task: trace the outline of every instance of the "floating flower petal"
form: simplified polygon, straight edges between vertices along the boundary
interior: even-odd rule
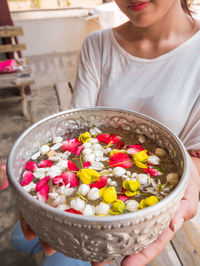
[[[101,176],[98,181],[97,181],[89,186],[92,188],[95,187],[99,189],[100,189],[106,186],[107,182],[107,177],[105,176]]]
[[[48,168],[52,166],[53,164],[53,162],[49,160],[44,160],[38,163],[38,165],[39,168]]]
[[[73,213],[76,214],[82,215],[84,214],[80,211],[76,210],[72,208],[68,209],[66,209],[65,212]]]
[[[141,144],[138,144],[134,145],[126,145],[127,153],[131,155],[132,155],[141,151],[143,150],[145,149],[143,149]]]
[[[125,203],[123,201],[119,200],[115,200],[112,204],[112,207],[108,212],[113,215],[117,215],[122,214],[125,210]]]
[[[61,179],[62,177],[63,181],[65,184],[66,185],[70,183],[70,187],[75,187],[79,185],[79,181],[75,173],[73,173],[69,171],[65,172],[61,174]]]
[[[80,153],[84,147],[82,144],[82,142],[80,142],[79,143],[78,138],[73,138],[75,139],[69,139],[64,141],[62,145],[62,150],[67,151],[68,151],[77,155],[80,155]]]
[[[38,191],[45,185],[48,184],[50,178],[51,177],[47,176],[45,177],[38,182],[36,186],[35,190]]]
[[[121,137],[114,134],[101,134],[97,136],[97,138],[99,142],[103,142],[108,144],[112,143],[113,144],[117,143],[121,138]]]
[[[44,203],[46,202],[48,198],[49,187],[47,184],[45,185],[37,192],[37,196],[40,201]]]
[[[159,202],[159,199],[155,196],[149,196],[151,197],[147,197],[147,198],[140,201],[140,208],[143,209],[147,207],[151,206]]]
[[[29,171],[31,171],[35,170],[37,166],[35,162],[31,161],[28,161],[25,166],[25,169]]]
[[[31,182],[32,182],[34,176],[32,172],[30,171],[25,171],[23,175],[23,179],[21,183],[21,186],[25,186],[29,184]]]
[[[117,199],[117,192],[115,188],[116,187],[105,187],[101,189],[100,189],[99,193],[100,197],[104,198],[103,199],[103,202],[107,204],[109,204],[113,202]]]
[[[101,175],[96,171],[93,169],[88,168],[86,169],[82,169],[78,171],[77,175],[81,180],[84,184],[90,184],[90,183],[98,180]]]
[[[119,152],[120,153],[116,153],[111,156],[110,155],[110,160],[109,164],[112,168],[113,167],[119,166],[125,168],[129,168],[133,165],[133,161],[132,160],[127,154]]]
[[[69,160],[68,163],[68,169],[71,171],[79,171],[78,167],[76,166],[72,160]]]
[[[89,142],[90,138],[91,140],[91,136],[89,132],[84,132],[86,133],[81,134],[78,139],[78,141],[83,142],[81,143],[85,143]]]

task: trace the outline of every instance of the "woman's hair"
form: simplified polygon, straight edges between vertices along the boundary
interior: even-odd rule
[[[183,9],[185,12],[186,13],[190,15],[191,17],[192,15],[190,9],[189,10],[191,3],[192,5],[193,0],[181,0],[181,4]]]

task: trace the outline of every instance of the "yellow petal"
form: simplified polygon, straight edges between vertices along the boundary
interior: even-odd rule
[[[105,191],[104,189],[102,193],[101,191],[101,197],[103,198],[103,202],[107,203],[108,204],[114,202],[117,198],[117,192],[115,188],[116,187],[107,187],[109,188],[105,188]]]
[[[142,162],[146,162],[148,159],[147,150],[143,150],[137,153],[133,154],[133,159],[136,161]]]
[[[77,175],[84,184],[89,184],[94,181],[97,181],[101,175],[96,171],[93,169],[88,168],[86,169],[82,169],[78,171]]]
[[[91,138],[91,136],[89,132],[84,132],[86,133],[81,134],[78,139],[78,141],[82,142],[83,143],[89,142],[89,141]]]
[[[140,183],[138,181],[130,180],[129,184],[130,190],[134,192],[135,191],[139,190],[140,186]]]
[[[149,167],[145,164],[138,161],[135,161],[136,166],[138,166],[140,168],[147,168]]]

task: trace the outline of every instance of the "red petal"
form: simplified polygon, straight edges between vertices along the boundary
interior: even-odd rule
[[[72,160],[69,160],[68,163],[68,169],[71,171],[79,171],[78,167],[76,166]]]
[[[35,190],[38,191],[45,185],[47,185],[48,182],[50,178],[51,177],[47,176],[43,178],[37,183]]]
[[[111,167],[115,167],[119,166],[125,168],[129,168],[133,165],[133,161],[132,160],[127,154],[123,153],[117,153],[113,154],[110,158],[110,162],[109,164]]]
[[[80,145],[82,146],[78,146],[76,150],[73,152],[77,155],[80,155],[81,151],[84,149],[84,145]]]
[[[105,176],[101,176],[98,181],[97,181],[89,186],[92,188],[95,187],[99,189],[103,188],[103,186],[104,188],[107,183],[107,177]]]
[[[150,174],[151,177],[153,177],[157,176],[161,174],[159,171],[153,168],[146,168],[148,169],[143,169],[144,172],[148,174]]]
[[[88,161],[84,163],[83,162],[83,167],[86,168],[87,168],[92,164]]]
[[[112,140],[112,144],[114,144],[118,142],[121,138],[121,137],[114,134],[101,134],[97,136],[97,138],[99,142],[103,142],[109,144]]]
[[[66,209],[65,212],[67,212],[77,214],[82,215],[82,212],[79,211],[72,208],[68,209]]]
[[[123,201],[124,202],[129,199],[131,198],[125,195],[119,194],[118,193],[117,199]]]
[[[140,151],[145,150],[143,149],[141,144],[136,144],[138,145],[126,145],[127,150],[128,154],[132,155],[139,152]]]
[[[60,176],[55,176],[53,179],[53,185],[55,185],[59,184],[59,186],[62,186],[64,183],[63,178]]]
[[[83,142],[79,142],[78,139],[79,138],[75,138],[73,139],[69,139],[63,142],[62,146],[62,150],[72,152],[70,153],[74,153],[78,155],[81,153],[77,154],[79,151],[78,146],[83,146],[82,143]],[[83,149],[85,147],[82,147],[82,148]]]
[[[124,147],[125,143],[124,141],[119,141],[116,146],[115,149],[122,149],[120,148]]]
[[[37,192],[37,196],[40,201],[42,202],[46,202],[48,198],[49,187],[47,184],[45,185]]]
[[[39,168],[44,168],[51,167],[53,164],[53,162],[49,160],[44,160],[38,163],[38,165]]]
[[[25,169],[31,171],[32,171],[37,168],[35,167],[37,166],[35,162],[32,161],[28,161],[25,166]]]
[[[32,172],[30,171],[25,171],[23,175],[23,179],[21,183],[21,186],[25,186],[29,184],[31,182],[32,182],[34,176]]]
[[[65,172],[61,174],[61,179],[62,177],[63,181],[65,184],[66,186],[69,182],[70,183],[70,187],[75,187],[79,185],[79,181],[75,173],[73,173],[69,171],[68,171],[66,172]]]

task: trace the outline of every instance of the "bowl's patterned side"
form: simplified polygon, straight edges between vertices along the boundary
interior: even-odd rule
[[[183,151],[180,147],[177,141],[170,132],[155,122],[147,118],[134,113],[115,110],[110,111],[102,109],[91,109],[72,112],[69,111],[49,118],[42,123],[32,127],[30,131],[14,146],[14,153],[13,157],[8,159],[12,162],[8,165],[14,169],[14,173],[10,178],[10,182],[17,200],[20,209],[25,219],[31,227],[41,238],[58,251],[68,256],[87,261],[103,261],[115,259],[115,260],[132,253],[137,253],[156,239],[168,227],[169,223],[175,212],[184,193],[187,182],[187,176],[185,176],[185,184],[179,192],[166,204],[161,208],[159,204],[154,205],[150,214],[143,209],[143,216],[133,212],[132,219],[128,218],[121,221],[115,215],[111,222],[102,222],[100,218],[97,222],[86,220],[78,220],[67,215],[49,211],[45,204],[33,203],[16,183],[21,173],[25,161],[44,143],[51,140],[56,135],[61,135],[65,134],[67,129],[67,137],[73,137],[77,135],[80,130],[89,128],[95,125],[101,128],[119,128],[127,132],[135,131],[137,133],[146,135],[163,147],[167,149],[172,159],[174,159],[182,176],[185,165]]]
[[[140,217],[137,216],[130,220],[126,220],[123,222],[109,222],[108,224],[99,222],[98,223],[82,222],[78,223],[74,218],[72,219],[68,217],[63,218],[62,216],[52,214],[43,209],[35,208],[19,195],[14,192],[20,209],[24,217],[35,233],[39,235],[41,239],[45,241],[54,248],[67,256],[86,261],[99,261],[116,260],[124,256],[141,251],[144,248],[158,238],[158,237],[168,226],[170,221],[178,207],[180,200],[184,194],[178,195],[171,204],[162,209],[158,209],[151,214]]]

